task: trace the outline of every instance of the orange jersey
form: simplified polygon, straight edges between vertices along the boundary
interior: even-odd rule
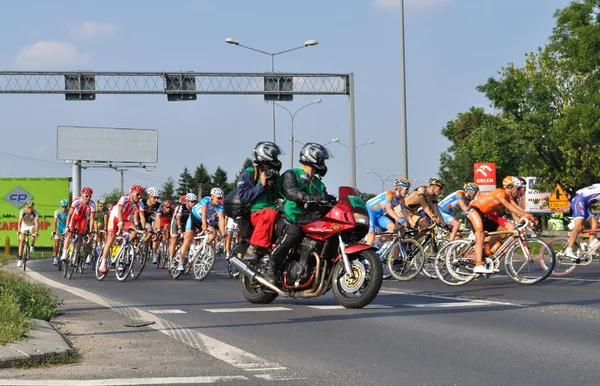
[[[498,188],[488,193],[483,194],[479,197],[471,202],[469,206],[477,207],[482,214],[488,214],[496,212],[505,208],[499,199],[503,198],[510,202],[510,197],[508,196],[508,192],[503,188]]]

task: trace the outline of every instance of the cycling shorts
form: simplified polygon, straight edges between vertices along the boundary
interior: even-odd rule
[[[506,226],[510,221],[507,219],[498,215],[497,213],[493,212],[485,216],[489,219],[489,220],[497,224],[502,227],[506,228]]]
[[[86,228],[87,220],[87,216],[77,216],[73,215],[70,222],[68,227],[69,231],[76,231],[79,233],[84,233]]]
[[[475,207],[471,207],[466,211],[467,219],[471,222],[474,232],[481,231],[493,232],[497,230],[499,226],[499,224],[491,220],[487,217],[481,213],[479,209]]]
[[[111,217],[108,222],[107,228],[107,232],[111,232],[116,233],[118,230],[118,217]],[[124,220],[123,223],[123,228],[134,228],[134,225],[132,221]]]
[[[35,224],[28,225],[23,223],[21,226],[21,232],[20,239],[23,240],[24,240],[24,235],[28,233],[32,235],[35,227]]]
[[[193,213],[191,213],[186,223],[185,230],[185,231],[194,230],[201,230],[202,228],[202,220],[197,218]]]
[[[378,227],[385,231],[387,230],[387,226],[391,223],[394,223],[394,220],[388,216],[374,211],[372,211],[368,208],[369,217],[370,221],[370,225],[369,232],[376,232],[376,228]],[[405,224],[406,220],[401,217],[398,221],[399,224]]]
[[[447,225],[451,225],[455,219],[455,217],[443,211],[440,211],[442,218]]]

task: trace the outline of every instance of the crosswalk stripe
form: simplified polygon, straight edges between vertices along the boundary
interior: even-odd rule
[[[203,311],[214,313],[225,313],[246,312],[261,312],[284,311],[291,311],[292,309],[284,307],[249,307],[247,308],[227,308],[207,309],[203,309]]]

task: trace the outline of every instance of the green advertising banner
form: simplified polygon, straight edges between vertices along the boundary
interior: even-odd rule
[[[0,178],[0,236],[3,243],[9,237],[11,247],[18,246],[17,237],[19,214],[29,200],[33,200],[35,204],[35,210],[40,214],[38,231],[39,235],[35,246],[51,246],[51,235],[53,228],[54,211],[59,208],[59,201],[63,199],[69,199],[69,178]]]

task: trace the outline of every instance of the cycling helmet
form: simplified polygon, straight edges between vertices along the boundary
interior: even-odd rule
[[[463,190],[468,191],[479,191],[479,186],[476,184],[472,182],[467,182],[469,183],[465,183],[463,187]]]
[[[306,143],[301,150],[299,160],[301,164],[308,165],[316,169],[316,173],[322,177],[324,177],[327,172],[327,167],[325,164],[325,160],[329,159],[330,155],[327,149],[323,146],[319,144],[315,143]]]
[[[148,187],[146,191],[149,196],[160,197],[161,192],[156,188],[154,187]]]
[[[59,206],[68,206],[68,201],[66,199],[62,199],[59,203]]]
[[[433,177],[429,179],[429,185],[442,187],[441,188],[443,189],[445,186],[443,180],[438,177]]]
[[[394,186],[397,187],[407,187],[407,188],[411,186],[410,180],[409,180],[406,178],[398,178],[394,180]]]
[[[163,202],[163,206],[166,207],[171,207],[172,203],[171,200],[166,200],[164,201]]]
[[[222,198],[224,197],[224,193],[221,188],[215,187],[210,190],[210,195],[218,198]]]
[[[32,207],[34,206],[34,202],[32,200],[28,200],[26,204],[27,207]]]
[[[510,176],[507,176],[503,179],[502,183],[504,187],[512,187],[510,186],[520,187],[524,186],[521,180],[517,177]]]
[[[89,187],[83,187],[81,190],[81,194],[84,195],[91,195],[93,194],[93,190]]]
[[[187,203],[186,202],[186,195],[182,195],[181,197],[180,195],[179,202],[181,204]]]
[[[104,197],[100,197],[99,199],[98,197],[97,204],[101,205],[105,205],[106,202]]]
[[[257,144],[253,152],[253,161],[258,164],[267,164],[280,171],[282,164],[278,159],[278,155],[282,154],[281,150],[275,143],[267,141],[262,141]]]
[[[140,194],[140,195],[144,193],[144,189],[142,186],[135,184],[130,187],[130,193],[136,193]]]
[[[187,193],[185,197],[186,202],[197,202],[198,200],[198,198],[196,194],[192,193]]]

